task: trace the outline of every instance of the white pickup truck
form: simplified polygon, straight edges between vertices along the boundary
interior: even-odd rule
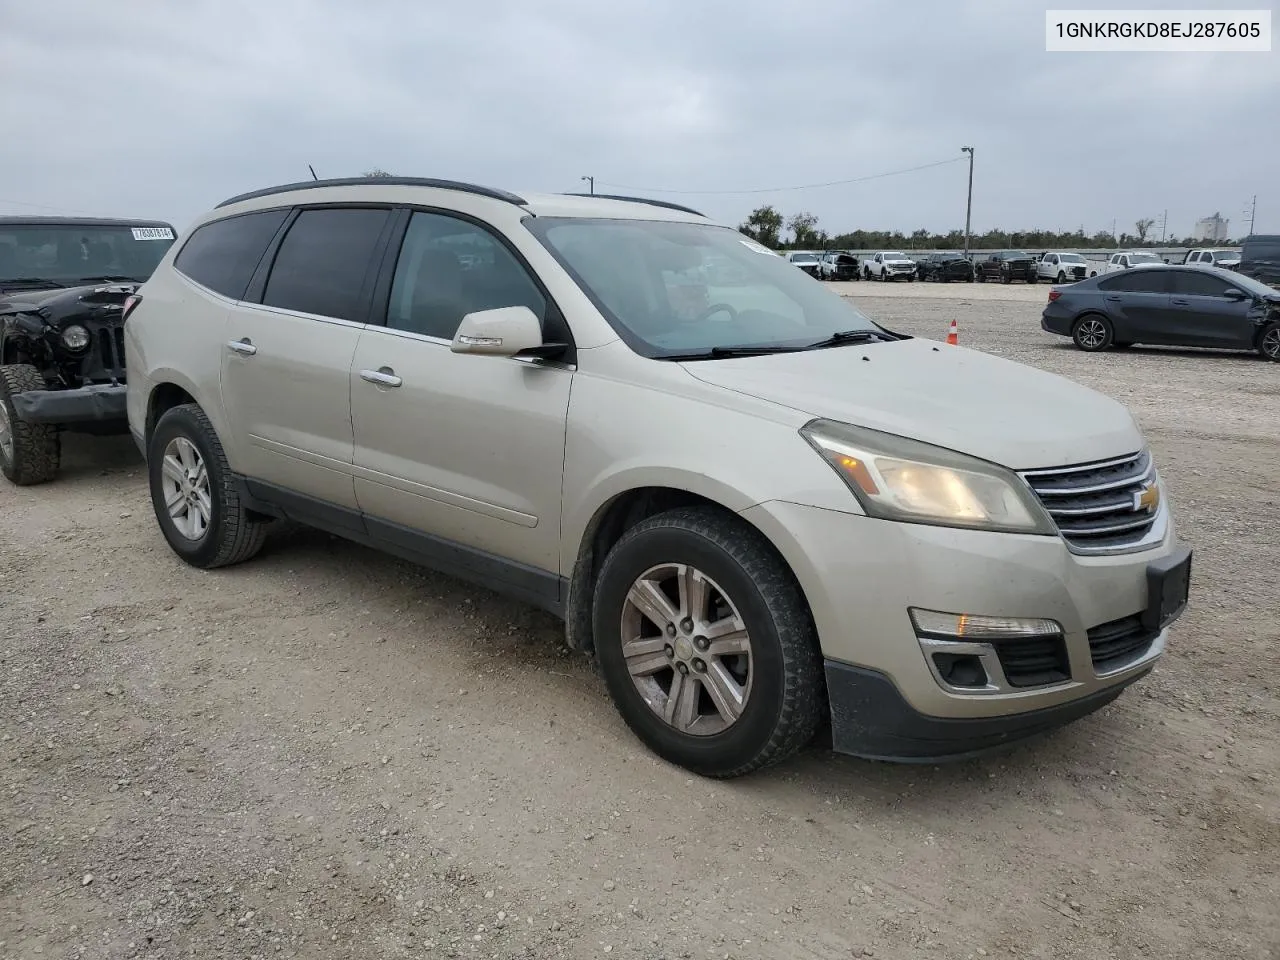
[[[1183,263],[1190,264],[1198,263],[1203,265],[1231,269],[1239,266],[1241,259],[1241,252],[1222,249],[1192,249],[1185,257]]]
[[[1098,264],[1092,264],[1079,254],[1075,253],[1051,251],[1043,254],[1036,263],[1036,277],[1060,284],[1084,279],[1097,272]]]
[[[1104,268],[1102,272],[1107,273],[1121,271],[1140,264],[1163,264],[1163,259],[1151,253],[1143,252],[1126,251],[1113,254]]]
[[[883,280],[905,279],[912,283],[916,277],[916,263],[900,252],[876,252],[873,257],[863,258],[863,278],[869,280]]]

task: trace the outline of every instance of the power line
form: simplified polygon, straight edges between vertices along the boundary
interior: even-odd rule
[[[853,178],[801,185],[770,188],[760,188],[737,190],[702,190],[670,189],[633,186],[601,181],[600,185],[626,190],[648,193],[660,193],[694,195],[739,195],[784,192],[819,188],[864,182],[928,169],[967,160],[965,155],[932,162],[907,168]]]

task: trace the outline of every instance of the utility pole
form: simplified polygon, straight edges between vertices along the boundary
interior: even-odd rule
[[[1251,205],[1249,221],[1250,224],[1249,235],[1254,234],[1254,223],[1256,215],[1256,195],[1254,195],[1251,202]]]
[[[591,195],[594,195],[594,176],[582,176],[580,179],[589,183],[589,190]]]
[[[971,212],[972,198],[974,151],[973,146],[963,146],[961,150],[969,155],[968,190],[967,196],[964,247],[964,255],[968,259],[970,244]]]
[[[1167,209],[1165,209],[1162,215],[1162,237],[1161,241],[1162,245],[1166,243],[1167,239]]]

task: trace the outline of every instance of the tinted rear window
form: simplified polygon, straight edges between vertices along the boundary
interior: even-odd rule
[[[366,317],[363,287],[379,239],[390,212],[384,209],[340,208],[304,210],[290,228],[281,244],[270,273],[263,298],[262,304],[361,323]]]
[[[1098,283],[1099,288],[1111,292],[1156,293],[1168,293],[1170,289],[1170,271],[1143,269],[1116,274]]]
[[[175,258],[174,267],[192,280],[220,294],[235,299],[242,298],[254,271],[267,247],[288,214],[288,210],[274,210],[242,215],[208,223],[194,231]]]

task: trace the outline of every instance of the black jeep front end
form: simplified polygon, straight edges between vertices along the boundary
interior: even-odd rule
[[[24,484],[51,479],[57,469],[59,457],[58,431],[64,429],[101,435],[127,433],[126,386],[123,321],[125,302],[137,291],[138,283],[107,282],[50,290],[0,290],[0,467],[10,480]]]

